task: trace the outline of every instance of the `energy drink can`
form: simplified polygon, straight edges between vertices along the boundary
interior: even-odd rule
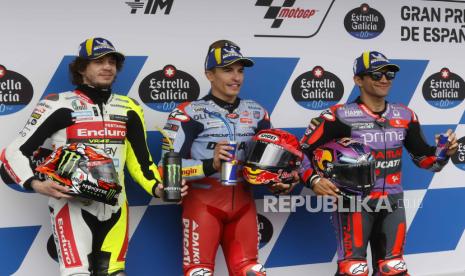
[[[444,134],[440,134],[438,140],[436,147],[435,156],[436,154],[437,159],[443,160],[447,158],[446,153],[448,149],[449,143],[448,138],[449,137]]]
[[[231,160],[227,161],[222,161],[221,166],[221,184],[225,186],[232,186],[236,185],[238,181],[237,178],[237,166],[238,168],[236,157],[237,142],[235,141],[229,141],[229,146],[233,147],[233,149],[228,152],[232,154],[232,156]]]
[[[165,153],[163,159],[163,179],[164,195],[163,200],[167,202],[179,202],[181,199],[182,169],[182,160],[180,154],[176,152],[171,151]]]

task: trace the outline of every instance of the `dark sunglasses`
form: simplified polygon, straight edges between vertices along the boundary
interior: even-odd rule
[[[373,72],[369,72],[362,75],[364,75],[369,76],[372,80],[377,81],[381,80],[383,75],[385,76],[387,80],[391,80],[395,78],[396,72],[392,71],[380,72],[382,71],[375,71]]]

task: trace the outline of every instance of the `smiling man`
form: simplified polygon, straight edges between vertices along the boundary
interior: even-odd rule
[[[338,138],[349,137],[370,147],[376,162],[376,182],[368,198],[368,206],[374,210],[381,200],[390,202],[390,208],[376,211],[365,210],[350,212],[335,212],[332,216],[332,222],[336,231],[338,260],[337,276],[369,275],[366,257],[367,246],[370,244],[373,260],[373,275],[382,276],[394,275],[403,276],[409,275],[403,257],[405,237],[407,227],[403,202],[403,188],[401,182],[401,160],[404,146],[417,166],[435,172],[440,171],[447,163],[451,155],[456,152],[458,144],[454,133],[450,129],[445,133],[449,142],[444,159],[436,155],[436,147],[428,145],[424,139],[418,119],[415,113],[407,107],[401,104],[387,102],[385,98],[389,93],[394,79],[400,67],[390,62],[383,54],[373,51],[366,51],[354,61],[354,82],[360,89],[360,96],[353,102],[342,105],[336,105],[325,111],[319,117],[312,119],[310,124],[301,141],[303,150],[311,161],[314,150],[326,143]],[[337,196],[341,193],[334,183],[309,169],[304,182],[318,195]]]
[[[142,107],[132,98],[112,93],[111,87],[123,65],[125,56],[116,50],[111,42],[103,38],[89,38],[80,44],[78,56],[68,65],[72,81],[77,87],[72,91],[49,95],[39,103],[18,137],[2,153],[3,171],[7,171],[13,180],[27,190],[32,190],[49,197],[49,207],[59,260],[61,275],[125,275],[125,258],[128,246],[128,206],[124,186],[124,170],[125,164],[135,181],[153,196],[162,196],[162,187],[157,168],[153,162],[146,141],[146,132]],[[35,173],[29,162],[39,151],[49,151],[71,143],[82,143],[102,150],[111,157],[119,179],[119,183],[123,188],[114,205],[80,197],[70,196],[68,187],[63,186],[52,180],[45,180]]]
[[[215,42],[209,47],[205,63],[205,73],[211,85],[211,92],[199,100],[180,104],[169,116],[165,129],[173,142],[175,150],[182,155],[183,175],[190,186],[189,195],[182,201],[183,211],[182,216],[184,239],[184,249],[183,266],[185,275],[213,275],[216,253],[219,245],[221,245],[225,256],[230,275],[239,276],[266,275],[263,266],[258,263],[258,237],[256,208],[250,187],[239,176],[237,184],[226,186],[220,182],[221,161],[231,159],[229,140],[235,140],[237,144],[236,159],[239,163],[245,161],[247,146],[258,131],[270,128],[270,123],[267,111],[255,101],[238,98],[244,79],[244,67],[249,67],[254,64],[252,60],[243,56],[238,46],[230,41],[222,40]],[[165,153],[168,148],[165,140]]]

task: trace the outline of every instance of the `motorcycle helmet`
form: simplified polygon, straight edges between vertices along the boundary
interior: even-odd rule
[[[322,145],[313,151],[313,157],[311,161],[314,168],[320,176],[327,178],[333,182],[339,189],[342,195],[354,196],[366,196],[375,184],[375,161],[368,146],[351,138],[341,138]]]
[[[112,159],[102,151],[90,146],[80,143],[73,143],[65,145],[54,150],[46,159],[43,163],[36,168],[37,171],[46,175],[53,180],[69,188],[69,194],[86,198],[113,205],[117,204],[118,196],[122,189],[119,183],[117,174]]]
[[[299,141],[294,135],[286,131],[278,129],[266,129],[257,133],[252,139],[253,143],[247,159],[243,168],[243,175],[245,180],[249,183],[255,185],[269,185],[280,182],[283,183],[290,183],[294,182],[294,176],[298,169],[303,158],[303,154],[300,150]]]

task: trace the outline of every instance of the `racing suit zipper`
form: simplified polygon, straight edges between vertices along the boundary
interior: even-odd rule
[[[99,103],[98,105],[100,112],[100,113],[102,120],[103,138],[103,147],[105,154],[106,152],[106,130],[104,114],[104,103]],[[104,204],[104,216],[106,212],[106,204]]]
[[[239,185],[239,183],[236,183],[238,184],[232,186],[232,210],[234,210],[235,200],[235,190],[237,185]],[[236,137],[236,124],[233,122],[231,122],[231,123],[233,127],[233,136],[235,141],[237,142]],[[237,154],[239,145],[237,144],[236,145],[235,159],[237,159]],[[238,166],[238,164],[235,165]],[[236,177],[237,179],[237,174]]]
[[[381,125],[381,130],[383,135],[384,153],[383,151],[384,160],[384,164],[386,164],[387,160],[386,155],[387,149],[386,136],[385,127],[386,123],[386,119],[384,117],[380,117],[384,119]],[[383,196],[385,192],[386,178],[386,169],[381,168],[379,169],[382,169],[383,181],[383,185],[382,194]],[[380,172],[381,174],[381,171]]]

